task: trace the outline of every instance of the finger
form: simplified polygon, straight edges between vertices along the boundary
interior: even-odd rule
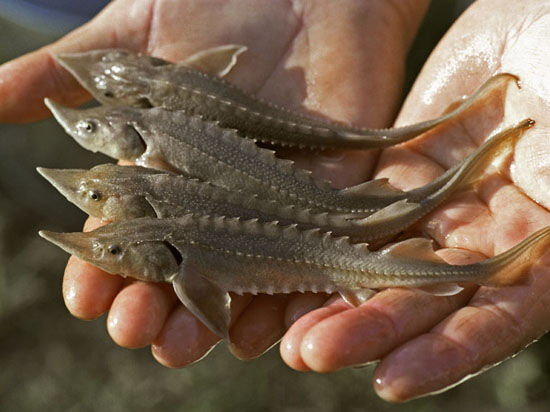
[[[115,297],[107,318],[107,328],[111,337],[118,345],[129,348],[138,348],[151,344],[159,334],[171,310],[178,300],[169,285],[143,282],[135,282],[126,287]]]
[[[233,355],[240,359],[252,359],[258,357],[266,351],[281,338],[285,330],[285,325],[284,321],[287,296],[283,295],[257,295],[240,315],[230,330],[230,336],[231,340],[229,348]]]
[[[531,274],[528,285],[504,288],[481,288],[468,306],[454,313],[430,331],[396,349],[381,362],[375,373],[375,389],[382,398],[392,401],[402,401],[444,389],[476,373],[509,357],[546,332],[550,326],[547,314],[550,307],[550,270],[548,266],[539,265],[531,269]]]
[[[162,365],[173,368],[181,368],[193,363],[203,358],[221,339],[211,331],[188,310],[183,305],[177,305],[175,309],[169,316],[158,336],[154,340],[152,346],[152,353],[156,360]],[[251,295],[243,296],[232,296],[231,303],[231,324],[234,324],[242,312],[249,304],[253,300]]]
[[[163,365],[172,368],[179,368],[184,367],[203,358],[221,339],[212,332],[202,323],[188,310],[182,305],[178,305],[168,318],[159,334],[154,340],[151,348],[153,355],[158,362]]]
[[[94,319],[100,316],[109,309],[115,297],[119,292],[123,285],[123,279],[119,276],[109,274],[71,255],[66,268],[63,281],[62,291],[65,304],[70,313],[77,318],[89,320]]]
[[[44,97],[50,97],[57,101],[74,106],[86,100],[88,96],[68,72],[54,60],[53,55],[64,52],[74,52],[99,48],[123,47],[128,49],[141,50],[146,46],[148,21],[151,11],[151,0],[140,0],[132,3],[126,0],[110,3],[96,18],[87,24],[75,30],[55,43],[47,46],[0,66],[0,122],[26,122],[46,117],[49,113],[43,103]],[[122,19],[122,12],[132,17],[130,25],[127,19]],[[115,25],[111,24],[114,19],[120,22]]]
[[[340,298],[331,302],[326,306],[312,311],[301,317],[291,326],[282,339],[280,346],[280,351],[283,361],[293,369],[301,371],[306,371],[310,370],[309,366],[302,360],[300,348],[305,334],[317,323],[333,315],[350,309],[349,305]]]
[[[296,293],[289,296],[285,310],[285,327],[288,328],[298,320],[302,316],[323,305],[330,298],[326,294],[320,293]]]
[[[454,310],[466,303],[473,293],[474,287],[453,297],[436,297],[426,293],[403,289],[390,289],[381,293],[359,307],[341,312],[326,319],[313,326],[304,336],[300,347],[301,359],[311,369],[318,372],[327,372],[351,366],[365,364],[380,358],[393,348],[428,329]]]
[[[73,316],[83,319],[95,319],[101,315],[110,308],[115,297],[123,287],[124,280],[119,276],[109,274],[94,266],[71,255],[67,264],[64,275],[62,290],[63,295],[66,306]],[[83,230],[88,231],[92,230],[104,224],[98,218],[90,218],[85,222]]]
[[[329,311],[324,308],[305,315],[286,334],[281,345],[281,351],[283,358],[290,366],[300,370],[314,370],[320,372],[326,372],[354,365],[359,365],[379,359],[393,348],[407,340],[427,330],[454,310],[466,303],[475,291],[476,287],[468,287],[463,293],[450,297],[436,297],[430,294],[406,289],[388,289],[379,293],[358,308],[342,307],[348,310]],[[446,261],[456,264],[482,260],[482,256],[461,250],[446,249],[438,252]]]

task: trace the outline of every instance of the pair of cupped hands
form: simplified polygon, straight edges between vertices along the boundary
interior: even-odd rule
[[[472,189],[455,195],[416,227],[417,231],[436,240],[442,248],[438,252],[448,263],[463,264],[484,259],[506,250],[536,230],[550,224],[550,147],[548,110],[550,105],[550,56],[546,51],[550,38],[550,1],[477,0],[454,24],[428,60],[395,120],[401,98],[405,58],[430,1],[420,0],[274,1],[270,0],[210,1],[166,0],[115,0],[94,19],[55,43],[0,66],[0,120],[6,122],[31,121],[49,115],[42,102],[45,96],[74,106],[90,98],[54,60],[53,54],[103,48],[125,48],[176,61],[204,48],[230,43],[248,46],[227,79],[262,98],[296,111],[309,111],[358,126],[384,127],[409,124],[438,116],[497,72],[510,72],[520,77],[522,86],[513,100],[503,93],[473,108],[459,119],[409,143],[382,151],[288,153],[301,166],[341,187],[380,177],[388,177],[393,185],[406,190],[427,183],[470,153],[496,129],[530,116],[537,125],[526,133],[516,148],[513,167],[501,167]],[[400,401],[438,391],[514,354],[550,329],[550,268],[543,261],[535,262],[523,284],[504,288],[468,287],[456,296],[438,297],[417,291],[397,288],[384,290],[358,308],[351,308],[339,298],[318,294],[264,295],[233,298],[230,351],[239,358],[250,359],[259,356],[281,338],[280,351],[283,359],[292,369],[325,372],[379,360],[374,376],[375,391],[385,400]],[[122,280],[71,256],[64,275],[63,294],[70,313],[82,319],[93,319],[108,311],[107,328],[115,343],[130,348],[150,345],[155,359],[167,367],[183,367],[201,358],[219,340],[180,303],[169,285]],[[85,230],[98,226],[98,220],[89,219]]]

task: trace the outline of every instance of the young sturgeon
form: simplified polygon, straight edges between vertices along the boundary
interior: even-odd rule
[[[386,147],[409,140],[457,116],[477,101],[486,98],[493,91],[519,78],[510,74],[499,74],[488,80],[480,89],[453,111],[438,118],[403,127],[391,129],[370,129],[353,127],[340,123],[308,117],[264,101],[218,77],[196,70],[203,63],[208,66],[210,60],[215,60],[213,72],[218,72],[219,68],[233,65],[236,57],[227,51],[239,53],[244,49],[229,45],[227,49],[209,49],[182,62],[175,64],[156,58],[118,49],[96,50],[82,53],[57,55],[56,59],[64,67],[100,102],[105,104],[132,105],[140,107],[161,107],[171,110],[181,110],[190,115],[199,115],[206,120],[218,121],[223,128],[235,128],[245,137],[277,145],[347,149],[361,149]]]
[[[89,170],[75,169],[52,169],[38,168],[39,172],[70,201],[90,215],[112,221],[143,217],[165,218],[182,216],[189,213],[240,218],[244,220],[255,219],[266,222],[278,220],[283,225],[298,223],[301,229],[317,227],[324,231],[330,231],[335,235],[345,235],[355,242],[370,242],[392,236],[406,229],[430,212],[457,190],[466,186],[479,178],[489,163],[497,161],[510,154],[522,132],[534,123],[530,120],[525,121],[492,137],[461,163],[451,178],[444,186],[417,203],[399,201],[384,208],[366,218],[353,218],[353,214],[313,213],[307,209],[266,200],[237,191],[231,191],[179,175],[135,166],[120,166],[109,164],[96,166]]]
[[[390,185],[386,179],[379,179],[341,190],[332,188],[327,181],[313,178],[310,172],[293,166],[293,161],[276,158],[273,151],[257,147],[253,141],[241,138],[234,130],[221,128],[217,123],[160,108],[144,109],[125,107],[102,106],[89,109],[72,109],[46,99],[46,104],[67,133],[86,149],[103,153],[114,158],[131,161],[143,166],[175,171],[230,190],[239,190],[284,204],[289,204],[311,209],[313,213],[324,212],[370,214],[399,200],[419,201],[440,188],[452,177],[456,169],[452,169],[425,186],[406,192],[397,189]]]
[[[353,226],[347,221],[355,215],[347,214],[313,213],[309,210],[290,205],[282,205],[274,201],[264,199],[238,191],[230,191],[206,182],[167,172],[135,166],[121,166],[110,164],[94,166],[91,170],[77,169],[55,169],[37,168],[38,172],[44,177],[70,201],[90,215],[109,221],[126,220],[141,217],[156,217],[161,218],[178,217],[191,213],[215,216],[238,217],[244,220],[257,219],[264,221],[273,221],[278,220],[283,224],[299,223],[313,227],[326,226],[328,230]]]
[[[372,289],[391,287],[426,287],[437,294],[455,294],[461,289],[455,282],[472,282],[482,285],[501,286],[515,283],[547,249],[550,242],[550,227],[541,230],[506,252],[479,263],[457,266],[448,264],[435,254],[430,239],[414,238],[398,243],[382,251],[370,252],[366,244],[350,244],[347,238],[337,238],[317,230],[300,231],[295,226],[281,227],[276,222],[270,223],[203,216],[188,215],[177,219],[142,218],[110,224],[90,232],[64,233],[40,232],[41,236],[70,253],[110,273],[151,281],[172,282],[178,297],[190,310],[214,332],[223,337],[228,338],[230,293],[288,293],[298,291],[341,293],[350,303],[359,304],[361,297],[372,295]]]

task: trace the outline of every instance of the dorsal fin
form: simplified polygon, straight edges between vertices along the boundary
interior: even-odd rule
[[[395,244],[384,250],[382,253],[387,254],[395,258],[427,261],[435,263],[444,263],[446,262],[433,251],[433,241],[425,238],[411,238]]]
[[[340,190],[340,195],[347,197],[361,197],[366,196],[379,197],[394,196],[397,194],[404,193],[403,191],[396,188],[390,184],[388,178],[381,178],[362,183],[357,185]]]
[[[199,51],[181,62],[176,63],[199,70],[214,76],[223,77],[234,67],[237,61],[237,57],[242,53],[247,50],[246,46],[230,44],[214,47]]]

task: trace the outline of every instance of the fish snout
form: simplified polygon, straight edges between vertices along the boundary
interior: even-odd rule
[[[54,101],[48,98],[44,98],[44,102],[46,106],[50,111],[54,117],[58,122],[65,130],[68,134],[74,137],[76,132],[75,126],[78,121],[82,118],[82,111],[68,107]]]
[[[53,169],[38,167],[36,169],[38,173],[57,189],[62,195],[68,198],[74,197],[78,191],[78,187],[83,175],[84,170],[72,169]]]
[[[77,74],[88,74],[90,66],[101,63],[107,64],[116,62],[120,60],[126,59],[133,54],[125,49],[98,49],[83,52],[55,54],[54,58],[59,64],[74,75]]]
[[[93,242],[88,233],[84,232],[76,232],[64,233],[41,230],[39,234],[41,237],[54,244],[64,250],[68,253],[76,256],[84,260],[90,261],[93,250]]]

